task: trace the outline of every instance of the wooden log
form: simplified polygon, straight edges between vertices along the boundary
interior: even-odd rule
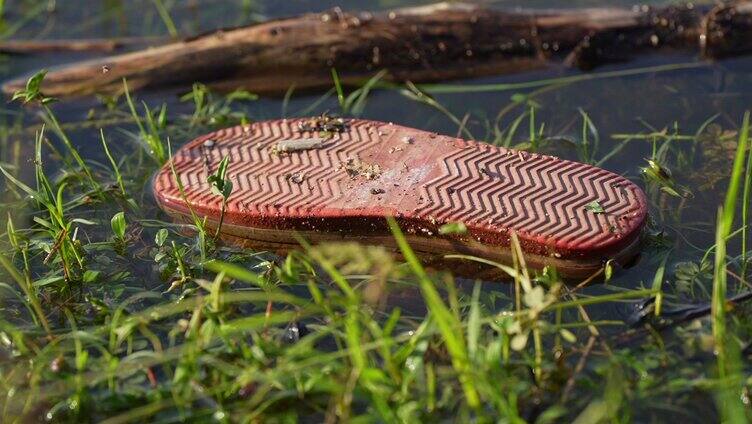
[[[703,54],[707,57],[719,58],[736,56],[752,52],[752,2],[741,2],[733,4],[722,4],[712,9],[704,19],[700,39]]]
[[[105,39],[70,39],[48,40],[4,40],[0,41],[0,53],[14,55],[24,55],[46,53],[73,52],[113,52],[127,47],[136,46],[142,47],[151,43],[164,42],[164,38],[148,37],[127,37],[129,38]]]
[[[588,9],[569,11],[502,11],[461,3],[443,3],[376,13],[346,13],[338,9],[210,33],[157,47],[78,63],[51,71],[41,87],[47,96],[65,96],[120,92],[125,77],[132,89],[184,85],[199,81],[224,89],[242,88],[259,93],[280,93],[295,85],[298,89],[331,87],[331,67],[336,69],[345,84],[355,84],[385,68],[387,80],[423,82],[515,72],[543,66],[553,61],[561,61],[586,70],[607,62],[626,60],[639,52],[663,49],[682,49],[701,52],[710,58],[747,53],[751,13],[748,0],[718,7],[683,5],[658,8],[643,7],[635,9]],[[25,78],[20,78],[3,84],[3,91],[9,94],[24,86]],[[743,33],[737,38],[736,25],[746,25]]]

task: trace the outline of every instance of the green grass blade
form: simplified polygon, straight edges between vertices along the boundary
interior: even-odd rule
[[[745,408],[740,398],[742,391],[738,347],[735,340],[727,335],[726,306],[727,282],[726,244],[733,225],[738,195],[744,168],[744,162],[749,134],[749,113],[745,113],[743,124],[739,137],[736,153],[729,184],[723,206],[719,207],[717,221],[715,259],[711,308],[712,327],[715,344],[719,382],[718,400],[720,413],[726,422],[745,422]]]
[[[579,82],[657,73],[699,68],[707,65],[695,62],[676,64],[662,65],[632,69],[594,73],[588,73],[556,78],[550,78],[518,83],[482,84],[469,85],[453,84],[424,84],[420,85],[421,89],[432,94],[461,94],[485,92],[500,92],[542,87],[550,85],[570,84]]]
[[[438,291],[426,273],[402,232],[394,218],[388,217],[388,224],[402,254],[414,273],[418,278],[421,291],[431,314],[438,326],[443,339],[452,358],[453,365],[458,374],[469,406],[476,408],[480,406],[480,399],[472,381],[470,365],[465,341],[461,330],[462,326],[441,298]]]
[[[154,5],[157,10],[159,15],[166,27],[170,36],[174,37],[178,37],[178,32],[174,23],[167,9],[163,4],[162,0],[153,0]]]
[[[748,233],[750,222],[750,211],[749,211],[752,193],[752,149],[748,147],[748,151],[746,168],[745,173],[742,206],[742,231],[741,260],[742,266],[741,275],[742,279],[746,279],[748,266],[750,261],[748,249]]]
[[[652,289],[655,293],[654,310],[656,316],[660,316],[661,312],[663,296],[662,288],[667,260],[669,256],[665,256],[661,262],[654,276],[652,284]]]
[[[331,73],[336,92],[339,105],[343,113],[348,114],[347,105],[345,99],[344,91],[339,77],[337,72],[335,68],[331,68]]]

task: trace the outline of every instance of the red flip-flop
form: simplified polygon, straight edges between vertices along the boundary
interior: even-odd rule
[[[584,277],[598,271],[609,258],[625,264],[635,257],[647,214],[647,202],[641,189],[625,178],[600,168],[549,156],[517,151],[386,123],[364,120],[321,117],[309,119],[282,119],[232,127],[201,136],[179,149],[173,156],[174,169],[184,188],[185,197],[196,215],[206,216],[209,227],[217,227],[222,207],[222,197],[213,193],[207,179],[226,156],[230,161],[227,176],[233,184],[221,230],[222,238],[235,244],[284,250],[298,246],[296,233],[312,242],[354,240],[369,244],[394,245],[385,217],[395,216],[415,251],[430,257],[455,253],[468,254],[510,264],[510,234],[516,232],[529,267],[555,266],[561,275],[570,278]],[[167,213],[183,221],[190,219],[190,210],[180,192],[169,164],[155,176],[153,189],[158,203]],[[439,230],[445,223],[464,223],[467,231],[441,234]]]

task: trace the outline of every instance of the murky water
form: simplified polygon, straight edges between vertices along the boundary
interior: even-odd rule
[[[752,57],[711,63],[670,71],[641,73],[637,75],[596,79],[563,85],[536,95],[538,124],[545,122],[545,133],[555,139],[547,144],[545,151],[578,160],[577,152],[565,140],[580,140],[582,128],[582,112],[587,113],[598,131],[599,146],[592,158],[597,162],[615,149],[620,150],[599,165],[643,184],[640,169],[655,149],[665,141],[634,140],[623,146],[619,134],[647,133],[664,129],[692,136],[710,117],[725,130],[735,130],[740,124],[744,111],[752,105],[752,61]],[[67,0],[54,2],[12,2],[5,11],[6,31],[17,23],[22,23],[10,38],[80,38],[126,36],[164,36],[165,26],[150,1],[127,1],[105,0],[97,2]],[[727,173],[731,162],[723,159],[725,152],[712,137],[705,143],[697,144],[691,162],[682,163],[671,156],[675,180],[693,193],[685,200],[652,198],[651,213],[657,231],[664,230],[673,249],[670,264],[698,259],[712,243],[716,210],[725,187],[725,178],[714,184],[707,184],[715,175]],[[170,13],[180,34],[193,34],[214,28],[239,25],[263,19],[325,9],[337,5],[348,9],[385,8],[409,3],[396,0],[347,2],[320,0],[289,2],[241,0],[235,1],[179,1]],[[438,110],[416,103],[396,91],[377,91],[372,93],[362,117],[386,121],[447,134],[456,134],[459,127]],[[460,119],[468,113],[467,128],[476,139],[487,140],[494,138],[487,126],[517,93],[529,93],[533,90],[490,90],[478,93],[436,94],[437,100]],[[0,63],[0,79],[88,57],[94,54],[51,54],[47,55],[4,57]],[[245,106],[253,119],[272,118],[299,113],[318,99],[318,94],[293,97],[288,105],[278,98],[263,98]],[[0,146],[0,161],[14,161],[27,170],[19,173],[30,178],[31,167],[28,163],[33,147],[33,134],[27,131],[7,136]],[[553,66],[548,69],[520,74],[451,82],[466,85],[513,83],[582,74],[576,70]],[[634,268],[620,274],[611,285],[626,287],[649,285],[658,264],[649,250],[645,258]],[[632,62],[598,68],[597,73],[695,61],[693,55],[676,53],[668,55],[642,57]],[[62,122],[84,121],[91,108],[102,108],[96,98],[59,102],[54,108]],[[97,128],[74,129],[70,135],[85,158],[102,159]],[[517,1],[500,1],[491,3],[499,7],[559,7],[632,4],[624,0],[561,2],[536,1],[532,3]],[[178,101],[178,92],[172,91],[139,93],[138,97],[153,106],[165,102],[171,112],[191,113],[191,106]],[[20,119],[29,124],[37,122],[32,110],[25,110],[14,104],[0,108],[0,120],[10,125]],[[123,154],[129,151],[123,133],[112,126],[106,130],[111,143]],[[336,100],[329,99],[309,112],[314,113],[336,109]],[[679,150],[689,155],[694,143],[675,139]],[[517,107],[502,120],[502,128],[523,111]],[[602,316],[624,315],[626,309],[618,311],[608,310],[598,312]],[[20,140],[20,156],[9,150]],[[515,142],[523,141],[527,132],[523,129]],[[46,3],[55,6],[53,11],[38,5]],[[729,251],[738,252],[738,246],[732,243]],[[595,286],[593,293],[609,289]],[[177,145],[189,140],[172,140]],[[713,150],[705,155],[701,149]]]

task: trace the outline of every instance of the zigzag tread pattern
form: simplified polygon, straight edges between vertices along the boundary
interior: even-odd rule
[[[198,138],[178,151],[173,158],[174,166],[184,188],[186,197],[192,204],[201,205],[211,208],[220,208],[222,199],[212,193],[207,179],[225,156],[230,158],[228,177],[235,187],[228,201],[227,209],[262,215],[293,216],[302,216],[341,199],[343,195],[343,188],[349,177],[341,168],[348,160],[359,158],[365,151],[378,147],[382,142],[381,132],[375,130],[376,126],[367,121],[354,121],[348,131],[334,134],[323,142],[327,148],[305,150],[291,154],[274,154],[273,148],[280,140],[317,138],[318,134],[300,130],[299,125],[304,120],[278,120],[224,129]],[[169,196],[175,199],[180,198],[179,188],[169,170],[165,167],[155,181],[162,196]],[[213,147],[208,149],[207,142]]]
[[[272,148],[281,140],[317,138],[320,134],[300,129],[303,118],[262,122],[220,130],[197,138],[177,151],[172,162],[189,203],[213,214],[221,210],[222,198],[212,193],[207,179],[225,156],[230,158],[229,178],[235,187],[227,205],[228,213],[265,219],[273,227],[286,218],[325,218],[335,216],[380,216],[391,214],[434,225],[454,221],[464,222],[473,232],[504,235],[491,242],[501,244],[510,231],[516,232],[521,239],[553,251],[593,251],[615,245],[639,232],[646,218],[647,206],[644,194],[635,184],[620,176],[592,166],[547,156],[505,149],[478,142],[442,137],[426,132],[373,121],[350,120],[346,130],[325,138],[321,146],[288,154],[275,154]],[[155,195],[161,205],[184,203],[171,169],[166,165],[154,179]],[[381,176],[370,180],[350,174],[342,168],[352,158],[380,166]]]
[[[643,192],[627,179],[607,171],[587,165],[547,156],[509,150],[475,142],[465,142],[459,150],[445,154],[441,159],[442,171],[421,187],[422,196],[427,200],[416,214],[444,220],[461,215],[466,223],[497,231],[512,230],[526,238],[560,249],[586,249],[612,243],[622,237],[629,236],[642,225],[646,214],[646,203]]]

